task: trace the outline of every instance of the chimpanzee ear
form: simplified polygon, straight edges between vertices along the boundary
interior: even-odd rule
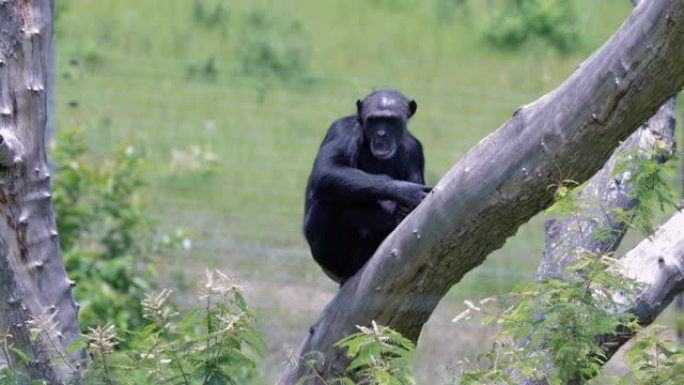
[[[417,109],[417,103],[414,101],[416,100],[410,100],[408,106],[409,109],[408,118],[411,118],[415,113]]]

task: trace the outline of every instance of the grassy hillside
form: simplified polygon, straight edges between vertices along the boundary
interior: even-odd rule
[[[576,0],[582,41],[578,50],[564,55],[535,40],[516,52],[492,48],[483,41],[482,28],[494,2],[471,1],[467,8],[453,8],[447,0],[332,0],[250,1],[172,0],[58,0],[57,51],[57,127],[83,126],[96,152],[105,155],[125,143],[143,148],[150,160],[147,175],[150,206],[165,228],[186,227],[195,233],[195,249],[164,265],[167,274],[195,279],[206,266],[216,266],[247,281],[251,303],[258,309],[269,349],[263,368],[267,381],[277,375],[284,360],[283,345],[295,346],[336,288],[311,260],[300,232],[304,185],[320,140],[332,119],[354,111],[354,102],[376,86],[397,88],[418,101],[419,108],[410,128],[425,144],[428,181],[433,183],[470,148],[509,117],[517,106],[528,103],[559,84],[582,60],[616,30],[631,8],[629,0]],[[448,322],[459,310],[462,299],[506,290],[520,280],[533,277],[542,243],[541,218],[526,227],[454,291],[428,324],[419,349],[418,374],[423,383],[432,383],[435,368],[486,344],[486,336],[476,323],[465,333]]]

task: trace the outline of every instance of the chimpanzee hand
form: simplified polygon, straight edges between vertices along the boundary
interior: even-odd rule
[[[395,210],[395,214],[399,222],[401,222],[404,218],[410,214],[413,209],[403,205],[397,205]]]
[[[393,191],[395,196],[394,199],[400,206],[404,206],[410,210],[411,210],[418,206],[432,189],[432,186],[425,185],[399,180],[393,180],[392,185]]]

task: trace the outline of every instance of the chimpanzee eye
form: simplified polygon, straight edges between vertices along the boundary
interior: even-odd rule
[[[386,124],[393,127],[397,127],[399,126],[401,122],[399,118],[393,117],[386,117],[384,120]]]

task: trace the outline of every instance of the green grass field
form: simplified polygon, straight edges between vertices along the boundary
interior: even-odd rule
[[[456,11],[450,21],[445,21],[441,1],[391,0],[192,1],[188,0],[66,0],[58,3],[56,105],[58,127],[83,126],[95,151],[104,156],[126,143],[143,148],[149,159],[146,175],[150,208],[165,229],[183,227],[193,231],[195,248],[160,267],[166,276],[184,276],[186,281],[195,281],[209,265],[244,279],[252,306],[257,309],[269,349],[262,366],[264,384],[274,382],[285,360],[284,345],[295,348],[336,288],[312,262],[300,231],[305,182],[320,141],[331,120],[354,111],[354,102],[376,86],[397,88],[418,101],[419,108],[410,130],[424,142],[428,182],[435,183],[467,150],[505,121],[516,107],[531,102],[560,83],[586,57],[613,33],[632,9],[629,0],[577,0],[582,44],[574,53],[562,55],[537,40],[514,52],[489,47],[482,38],[482,20],[491,12],[484,1],[472,1],[465,11]],[[533,277],[542,247],[542,217],[529,224],[452,291],[429,322],[420,343],[416,372],[420,383],[434,383],[444,364],[453,364],[458,357],[471,356],[488,346],[487,335],[477,323],[455,326],[448,321],[461,310],[462,300],[505,291],[520,281]],[[295,73],[287,80],[245,72],[244,63],[266,41],[277,52],[289,49],[298,54],[285,70]]]

